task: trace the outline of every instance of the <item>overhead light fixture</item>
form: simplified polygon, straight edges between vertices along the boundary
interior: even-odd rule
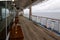
[[[13,0],[12,0],[13,2],[15,1]]]

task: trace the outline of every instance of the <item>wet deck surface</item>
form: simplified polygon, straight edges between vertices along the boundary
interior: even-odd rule
[[[22,16],[20,16],[19,19],[19,24],[21,27],[16,28],[18,29],[18,33],[16,34],[20,35],[21,32],[19,31],[22,31],[24,38],[24,40],[60,40],[60,37],[58,36],[53,32],[47,30],[41,27],[36,25],[31,21],[30,21]],[[14,37],[19,38],[19,36],[15,35],[14,36]],[[10,33],[10,35],[13,39],[12,34],[14,33]],[[16,30],[14,26],[13,28],[15,30]],[[22,40],[20,39],[15,39],[18,40]],[[17,31],[13,31],[11,32],[15,32]],[[11,40],[13,40],[12,38]],[[22,35],[22,34],[21,33],[21,35]]]

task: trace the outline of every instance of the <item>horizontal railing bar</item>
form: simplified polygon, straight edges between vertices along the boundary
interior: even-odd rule
[[[45,17],[33,15],[31,15],[35,17],[46,18],[48,19],[60,21],[60,19],[57,19]]]

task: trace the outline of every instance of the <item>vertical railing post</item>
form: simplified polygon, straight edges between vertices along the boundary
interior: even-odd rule
[[[48,21],[48,18],[46,18],[46,29],[47,27],[48,23],[47,25]]]
[[[41,23],[41,17],[39,17],[40,19],[40,25]]]
[[[38,16],[36,16],[36,23],[38,19]]]
[[[60,32],[60,20],[59,22],[59,34]]]
[[[58,21],[58,31],[60,34],[60,21]]]
[[[55,24],[56,22],[54,20],[54,25],[53,30],[55,30],[54,27],[55,29]]]
[[[55,21],[53,19],[52,22],[53,23],[51,27],[52,27],[51,30],[54,30],[55,24],[55,23]]]

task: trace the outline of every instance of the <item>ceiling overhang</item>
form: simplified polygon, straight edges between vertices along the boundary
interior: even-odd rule
[[[8,8],[12,7],[12,5],[14,2],[16,9],[18,6],[20,10],[24,9],[30,5],[35,5],[36,3],[44,1],[45,0],[15,0],[12,2],[13,1],[7,1],[7,6]],[[1,7],[2,6],[5,7],[6,5],[6,1],[2,1],[4,2],[0,2]],[[3,4],[4,5],[2,5],[2,4]]]
[[[31,6],[34,2],[38,1],[41,2],[45,0],[15,0],[14,2],[17,8],[18,7],[21,9],[23,9],[29,6],[30,4]]]

